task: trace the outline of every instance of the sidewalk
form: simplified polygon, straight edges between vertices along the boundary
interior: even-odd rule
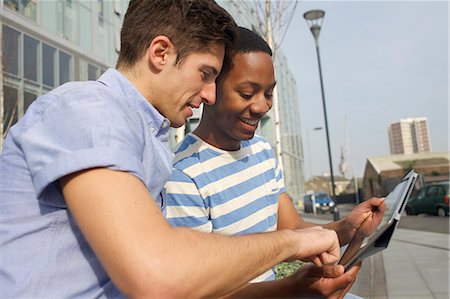
[[[397,228],[391,240],[387,249],[368,258],[364,261],[357,279],[350,292],[365,298],[382,299],[413,299],[426,298],[449,299],[449,274],[450,260],[449,235],[445,234]],[[309,215],[301,214],[306,221],[316,223],[327,223],[331,221]],[[341,219],[345,214],[345,206],[341,211]]]

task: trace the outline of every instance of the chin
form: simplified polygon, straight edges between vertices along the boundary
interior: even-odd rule
[[[240,140],[249,140],[253,138],[255,134],[255,132],[251,132],[253,133],[249,133],[241,134],[240,138],[241,136]]]
[[[176,128],[178,128],[184,125],[185,123],[185,121],[181,123],[175,122],[171,122],[171,127]]]

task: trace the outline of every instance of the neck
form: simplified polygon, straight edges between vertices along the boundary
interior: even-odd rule
[[[153,100],[154,98],[151,92],[155,90],[151,85],[154,81],[147,77],[146,78],[146,73],[141,70],[136,66],[125,68],[121,67],[116,69],[125,76],[134,86],[139,92],[150,104],[154,105]]]
[[[207,122],[206,118],[202,118],[199,125],[193,132],[197,136],[207,143],[213,146],[223,150],[230,151],[235,151],[240,149],[240,140],[233,140],[225,135],[213,122]]]

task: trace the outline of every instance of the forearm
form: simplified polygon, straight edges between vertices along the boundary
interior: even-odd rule
[[[304,221],[302,217],[298,213],[289,197],[286,193],[282,193],[279,197],[278,218],[278,229],[289,229],[294,230],[299,229],[303,229],[315,226],[319,226],[336,231],[341,246],[347,244],[351,239],[353,232],[351,226],[347,221],[343,220],[338,221],[323,225],[316,224]]]
[[[335,263],[339,255],[339,246],[336,233],[330,230],[319,228],[306,229],[301,231],[285,230],[269,233],[230,237],[202,233],[179,227],[176,231],[176,246],[170,246],[175,257],[169,263],[175,266],[179,263],[183,263],[184,270],[168,274],[177,281],[184,281],[184,287],[188,287],[182,297],[218,297],[229,293],[243,286],[253,278],[286,259],[295,259],[310,260],[317,265],[330,264]],[[182,252],[179,248],[183,248]]]
[[[299,222],[297,224],[293,229],[303,229],[316,226],[321,226],[326,229],[334,230],[337,234],[338,235],[339,243],[341,246],[345,245],[349,243],[353,235],[353,232],[351,227],[345,219],[325,224],[317,224],[309,222],[302,220]]]
[[[283,230],[271,233],[231,237],[203,233],[185,228],[172,228],[165,220],[159,209],[143,184],[135,177],[126,173],[104,169],[92,169],[65,177],[61,184],[68,207],[83,235],[88,242],[117,288],[128,298],[168,298],[217,297],[228,293],[244,285],[253,278],[285,259],[313,259],[317,264],[318,254],[324,263],[332,263],[337,259],[339,248],[335,233],[324,229],[311,229],[298,232],[291,230]]]
[[[169,273],[171,279],[175,281],[183,281],[183,287],[192,286],[191,290],[184,290],[189,297],[219,297],[231,292],[243,286],[252,279],[270,268],[292,256],[297,252],[293,241],[292,232],[284,231],[248,236],[228,237],[212,234],[205,234],[183,228],[176,228],[173,248],[183,248],[183,251],[176,251],[166,269],[177,269],[177,265],[183,264],[183,267]]]

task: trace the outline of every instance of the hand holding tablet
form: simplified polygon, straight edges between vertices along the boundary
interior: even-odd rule
[[[386,248],[395,229],[398,223],[407,201],[411,193],[418,174],[412,169],[391,192],[386,197],[384,201],[386,205],[379,205],[381,213],[373,210],[373,213],[367,212],[366,218],[361,221],[359,226],[338,264],[344,265],[345,269],[347,270],[359,261],[369,256]],[[355,213],[360,215],[364,215],[365,213]]]

